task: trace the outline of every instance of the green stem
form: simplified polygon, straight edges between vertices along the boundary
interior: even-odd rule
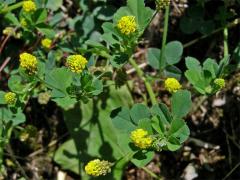
[[[7,7],[0,11],[0,14],[7,13],[10,11],[14,10],[21,7],[23,3],[24,2],[20,2],[18,3],[17,3]]]
[[[167,39],[168,28],[169,14],[170,8],[168,5],[165,10],[164,21],[164,28],[162,41],[162,45],[160,57],[160,60],[159,67],[161,73],[161,65],[163,64],[163,60],[165,51],[165,47]]]
[[[142,167],[142,169],[146,172],[152,177],[159,180],[162,180],[162,178],[158,176],[153,172],[147,168],[146,167]]]
[[[2,167],[3,163],[3,151],[4,145],[3,134],[3,130],[4,129],[0,128],[0,174],[1,174],[3,166]],[[3,124],[1,124],[1,127],[3,127]]]
[[[157,104],[157,100],[156,98],[153,90],[150,83],[149,82],[144,76],[144,72],[139,68],[137,63],[136,63],[132,57],[129,60],[130,64],[134,67],[139,77],[143,80],[147,90],[148,94],[149,94],[152,105]]]
[[[222,31],[225,29],[223,28],[230,28],[234,27],[240,23],[240,18],[238,18],[233,21],[229,23],[224,27],[221,27],[217,29],[206,35],[204,35],[189,42],[183,45],[184,48],[186,48],[200,41],[201,40],[206,38],[212,35]]]
[[[0,131],[0,139],[1,137],[0,142],[0,174],[3,169],[3,158],[4,150],[5,146],[9,143],[11,136],[13,128],[10,124],[6,125],[4,125],[3,118],[2,116],[1,128],[2,127]],[[4,130],[3,128],[4,126]]]
[[[10,144],[11,143],[7,144],[7,149],[9,154],[12,159],[16,164],[22,175],[26,180],[27,180],[31,179],[29,178],[21,165],[17,160],[15,156],[12,148]]]
[[[224,57],[227,57],[229,53],[228,42],[228,29],[226,25],[223,31],[224,39]]]
[[[2,173],[3,169],[3,147],[4,145],[1,141],[0,143],[0,147],[1,145],[0,150],[0,175]]]

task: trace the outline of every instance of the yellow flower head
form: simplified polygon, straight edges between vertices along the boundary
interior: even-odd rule
[[[20,67],[21,67],[25,70],[30,74],[32,74],[36,72],[37,70],[37,63],[38,65],[37,59],[36,57],[28,53],[24,52],[25,53],[20,54]]]
[[[99,176],[104,175],[102,176],[106,175],[106,174],[111,172],[111,169],[112,163],[109,162],[104,160],[100,161],[99,159],[94,159],[96,160],[93,160],[89,162],[88,163],[85,167],[85,170],[88,175],[95,176]]]
[[[38,97],[38,103],[42,105],[46,105],[49,101],[51,97],[51,94],[48,92],[43,92],[39,94]]]
[[[27,25],[27,23],[25,19],[23,17],[20,21],[20,23],[22,27],[26,27]]]
[[[121,33],[127,35],[131,34],[135,32],[137,28],[137,24],[134,16],[124,16],[118,21],[117,26],[118,30],[119,29]]]
[[[4,99],[6,103],[6,104],[10,105],[14,105],[16,103],[17,97],[16,99],[16,94],[12,92],[9,92],[4,95]]]
[[[135,146],[139,147],[141,149],[146,149],[152,146],[153,140],[148,134],[148,132],[142,129],[137,129],[133,131],[132,130],[130,137],[133,142]]]
[[[173,93],[182,88],[182,87],[178,80],[174,78],[167,78],[164,83],[165,85],[166,90],[170,92],[171,93]]]
[[[15,35],[15,32],[13,27],[7,27],[3,30],[2,34],[3,33],[4,35],[11,36]]]
[[[42,40],[41,39],[41,44],[44,48],[49,49],[50,49],[52,42],[52,40],[47,38],[46,38]]]
[[[164,9],[168,6],[170,5],[170,0],[156,0],[156,5],[158,10]]]
[[[37,7],[36,9],[36,4],[32,1],[30,0],[26,0],[28,1],[24,1],[23,4],[23,10],[26,12],[31,12],[36,11]]]
[[[221,89],[225,87],[225,80],[221,78],[218,78],[214,80],[214,84],[215,84]]]
[[[84,56],[78,55],[71,55],[67,58],[67,62],[66,63],[69,68],[72,72],[81,73],[86,66],[87,62],[86,58],[82,57]]]

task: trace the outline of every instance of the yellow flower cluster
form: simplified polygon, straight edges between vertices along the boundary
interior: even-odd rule
[[[109,162],[104,160],[100,161],[99,159],[94,159],[96,160],[93,160],[89,162],[88,163],[85,167],[85,170],[87,174],[93,176],[97,176],[106,175],[106,174],[111,172],[111,169],[112,163]]]
[[[86,58],[80,55],[70,55],[67,59],[66,65],[67,65],[72,72],[81,73],[86,66],[87,62]]]
[[[173,93],[182,88],[182,87],[178,80],[174,78],[167,78],[164,83],[165,87],[165,89],[171,93]]]
[[[46,38],[42,40],[41,39],[41,44],[44,48],[49,49],[50,49],[52,42],[52,40],[47,38]]]
[[[164,9],[168,6],[170,5],[170,0],[156,0],[156,5],[158,10]]]
[[[26,27],[27,25],[26,19],[22,18],[20,21],[20,23],[22,27]]]
[[[39,94],[38,97],[38,103],[42,105],[46,105],[49,101],[51,97],[51,94],[48,92],[43,92]]]
[[[16,98],[16,94],[12,92],[9,92],[4,95],[4,99],[6,103],[6,104],[10,105],[14,105],[17,99]]]
[[[30,0],[26,0],[28,1],[24,1],[23,4],[23,10],[26,12],[32,12],[36,11],[37,7],[36,9],[36,5],[35,2],[34,2]]]
[[[131,34],[135,32],[137,28],[137,24],[134,16],[124,16],[118,21],[117,26],[118,30],[119,29],[121,33],[127,35]]]
[[[15,32],[13,27],[6,27],[2,32],[4,35],[11,36],[15,35]]]
[[[152,146],[153,140],[148,134],[148,132],[142,129],[137,129],[133,131],[132,130],[130,137],[133,142],[135,146],[141,149],[146,149]]]
[[[24,52],[25,53],[20,54],[20,67],[21,67],[30,74],[32,74],[36,72],[37,70],[37,63],[38,65],[37,59],[36,57],[28,53]]]
[[[221,78],[218,78],[214,80],[214,84],[215,84],[221,89],[225,87],[225,80]]]

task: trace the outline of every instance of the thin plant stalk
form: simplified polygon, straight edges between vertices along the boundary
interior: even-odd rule
[[[153,178],[158,180],[162,180],[163,178],[160,177],[153,172],[147,168],[146,167],[142,167],[142,169],[146,172]]]
[[[224,57],[227,57],[229,55],[228,40],[228,29],[226,26],[223,31],[224,39]]]
[[[138,65],[134,60],[132,57],[129,60],[130,64],[134,67],[138,75],[144,82],[145,86],[150,98],[152,105],[157,104],[157,100],[156,98],[153,90],[150,83],[149,82],[144,76],[144,72],[140,69]]]
[[[2,170],[3,164],[3,152],[4,142],[2,141],[5,141],[1,138],[3,137],[2,134],[3,129],[1,127],[0,130],[0,175]]]
[[[13,10],[20,8],[22,6],[23,2],[19,2],[10,6],[6,6],[8,7],[2,9],[0,12],[0,14],[7,13]]]
[[[170,10],[170,6],[167,6],[165,10],[164,21],[164,28],[162,41],[162,45],[160,57],[160,60],[159,67],[161,73],[161,65],[163,61],[165,50],[166,43],[167,39],[168,28],[169,14]]]

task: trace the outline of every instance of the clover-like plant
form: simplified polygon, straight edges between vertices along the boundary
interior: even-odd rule
[[[202,66],[201,66],[199,61],[196,59],[192,57],[187,57],[185,61],[188,69],[185,73],[185,76],[197,91],[202,94],[208,94],[210,95],[215,93],[221,89],[225,86],[225,80],[223,79],[224,75],[229,63],[229,57],[226,57],[221,60],[219,64],[217,64],[215,60],[210,58],[209,58],[204,61]]]

